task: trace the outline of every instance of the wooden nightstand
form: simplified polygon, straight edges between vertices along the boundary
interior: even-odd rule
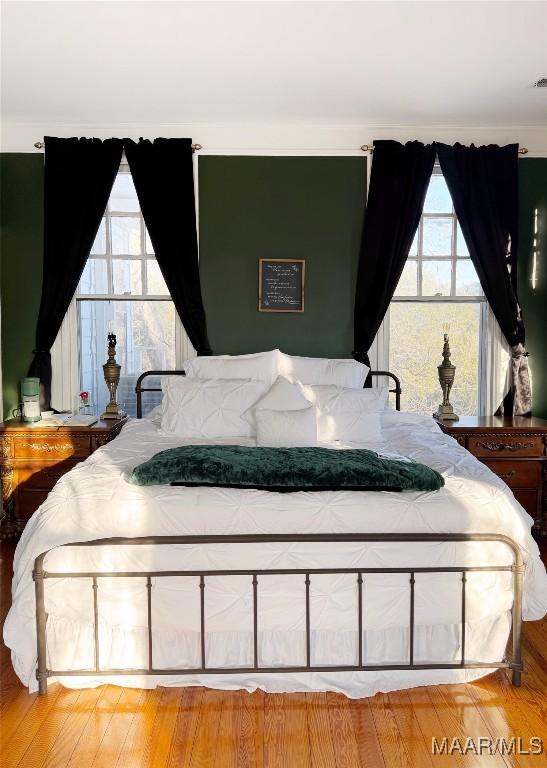
[[[536,535],[547,535],[547,420],[530,417],[462,417],[456,422],[438,422],[444,432],[454,437],[457,441],[506,482],[519,502],[535,520],[533,531]]]
[[[2,488],[3,517],[0,521],[0,538],[4,539],[16,536],[22,531],[28,519],[45,499],[59,478],[101,446],[115,438],[122,429],[124,421],[99,421],[89,427],[75,426],[50,427],[30,426],[17,418],[0,423],[0,473]]]

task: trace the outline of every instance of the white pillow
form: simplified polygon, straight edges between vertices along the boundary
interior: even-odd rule
[[[278,375],[279,359],[280,351],[276,349],[271,351],[237,356],[226,355],[197,357],[186,362],[183,367],[188,378],[221,379],[250,379],[266,381],[271,385]]]
[[[387,391],[372,388],[362,389],[352,389],[333,386],[303,386],[307,398],[315,405],[317,410],[318,440],[324,442],[338,440],[346,442],[377,442],[382,440],[380,413],[385,407],[385,402],[387,398]]]
[[[304,447],[317,445],[317,424],[315,408],[308,407],[300,410],[290,410],[284,411],[263,409],[257,410],[255,414],[257,429],[257,446],[266,447]]]
[[[242,414],[264,394],[268,387],[268,382],[247,379],[239,380],[207,379],[180,377],[162,377],[163,407],[161,422],[161,429],[166,434],[187,438],[250,437],[253,433],[251,426],[242,418]]]
[[[243,418],[252,426],[256,426],[256,412],[259,410],[282,411],[292,411],[311,407],[311,403],[306,397],[304,393],[303,386],[298,382],[292,382],[282,376],[279,375],[269,390],[247,411],[243,414]]]
[[[279,352],[279,373],[292,378],[305,384],[316,385],[333,385],[356,389],[362,388],[370,368],[352,359],[337,359],[302,357],[289,355]]]

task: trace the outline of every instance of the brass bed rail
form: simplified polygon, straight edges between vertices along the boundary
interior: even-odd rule
[[[142,373],[137,380],[135,388],[137,403],[137,418],[142,418],[142,394],[145,392],[162,392],[161,387],[147,387],[143,386],[143,381],[147,378],[153,376],[165,376],[170,375],[181,376],[185,376],[185,370],[152,370]],[[392,379],[394,383],[393,388],[388,392],[395,394],[395,404],[396,410],[401,411],[401,394],[402,392],[400,380],[396,375],[388,371],[370,371],[369,377],[386,377]]]
[[[330,568],[213,569],[118,571],[102,571],[54,572],[45,570],[45,557],[58,546],[44,552],[35,559],[33,577],[35,584],[37,644],[37,677],[40,695],[46,693],[48,677],[83,676],[96,677],[140,675],[178,675],[321,672],[433,669],[511,668],[513,685],[520,686],[523,668],[522,655],[522,604],[524,565],[521,550],[516,542],[504,535],[483,533],[465,534],[435,534],[349,533],[345,534],[295,534],[151,536],[134,538],[108,538],[63,544],[63,547],[162,545],[291,543],[299,542],[328,543],[346,542],[377,543],[405,542],[410,543],[445,542],[501,542],[511,549],[514,561],[509,565],[425,567]],[[154,665],[153,652],[152,603],[153,588],[152,579],[169,576],[198,577],[200,594],[200,666],[191,668],[159,668]],[[147,666],[140,668],[104,668],[100,663],[99,630],[99,585],[101,578],[144,578],[147,592]],[[93,592],[94,662],[92,668],[63,670],[49,669],[47,663],[47,618],[45,602],[45,584],[47,579],[91,579]],[[205,608],[207,577],[233,575],[249,576],[252,580],[253,646],[253,663],[245,666],[211,667],[207,665]],[[357,590],[357,613],[355,630],[358,634],[358,664],[330,665],[312,664],[311,641],[310,587],[313,576],[318,574],[355,574]],[[305,584],[305,665],[263,666],[259,665],[259,589],[261,576],[280,575],[303,575]],[[497,662],[468,661],[466,657],[466,590],[467,574],[471,572],[495,572],[510,571],[513,575],[512,656]],[[414,650],[415,622],[415,576],[419,573],[461,573],[461,635],[459,660],[443,663],[421,663],[415,661]],[[409,575],[409,632],[408,663],[384,664],[366,664],[363,651],[364,631],[363,626],[364,608],[363,593],[364,575],[380,573],[400,573]]]

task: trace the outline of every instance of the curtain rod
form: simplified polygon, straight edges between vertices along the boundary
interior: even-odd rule
[[[361,150],[364,152],[373,152],[374,150],[374,145],[371,145],[365,144],[361,146]],[[529,150],[525,147],[519,147],[518,152],[519,154],[524,155],[528,154]]]
[[[45,145],[45,143],[40,141],[38,141],[34,143],[34,147],[39,150],[44,149]],[[192,144],[192,151],[193,153],[198,151],[202,149],[202,145],[198,143],[194,143],[196,144]]]
[[[374,152],[374,145],[363,144],[360,149],[364,152]],[[34,143],[34,147],[39,150],[44,149],[45,145],[44,142],[38,141]],[[192,152],[197,152],[203,148],[201,144],[197,143],[192,144]],[[518,151],[519,154],[524,155],[528,154],[529,150],[525,147],[520,147]]]

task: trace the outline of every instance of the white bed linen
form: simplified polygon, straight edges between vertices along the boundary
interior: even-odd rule
[[[19,678],[34,692],[36,653],[33,563],[37,554],[63,543],[104,537],[186,534],[393,532],[500,532],[521,544],[526,562],[524,619],[540,619],[547,610],[547,576],[530,531],[532,521],[503,482],[427,418],[386,410],[382,415],[384,442],[365,446],[421,460],[444,474],[446,486],[438,492],[307,492],[280,494],[251,490],[128,485],[126,477],[134,467],[160,450],[183,443],[211,441],[162,437],[152,421],[129,421],[118,438],[64,476],[25,528],[14,558],[13,601],[3,632]],[[46,570],[241,568],[464,565],[510,562],[511,554],[502,544],[455,543],[407,544],[287,544],[80,548],[57,550],[46,557]],[[488,674],[488,670],[413,670],[409,671],[126,677],[108,678],[114,683],[144,687],[200,684],[228,689],[260,687],[269,691],[338,690],[354,698],[417,685],[466,681]],[[154,664],[158,667],[199,664],[199,590],[196,579],[153,579]],[[252,663],[252,596],[250,578],[207,579],[206,596],[206,636],[208,666]],[[115,587],[102,579],[99,586],[101,665],[137,667],[146,664],[146,598],[144,580],[117,580]],[[261,577],[259,585],[259,643],[261,664],[304,664],[304,585],[302,577]],[[92,590],[89,582],[46,581],[49,668],[89,668],[92,664]],[[365,662],[405,662],[408,657],[409,588],[407,575],[365,575],[364,646]],[[354,576],[312,577],[312,663],[356,663],[356,588]],[[415,660],[459,659],[460,582],[458,574],[416,575]],[[510,629],[511,577],[506,573],[468,574],[466,657],[491,661],[501,659]],[[66,686],[82,687],[102,684],[106,678],[60,677]],[[215,442],[253,445],[252,438],[225,439]]]

